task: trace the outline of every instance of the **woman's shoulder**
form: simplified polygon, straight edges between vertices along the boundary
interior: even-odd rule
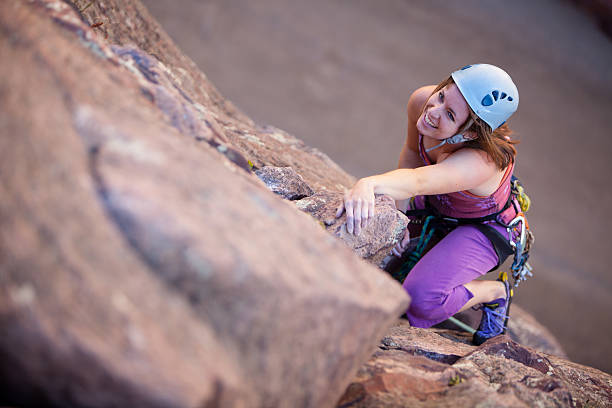
[[[446,153],[442,153],[438,161],[439,163],[442,158],[455,157],[461,160],[467,160],[474,164],[476,162],[480,164],[480,166],[484,166],[488,167],[492,169],[497,168],[495,163],[487,152],[481,148],[468,146],[462,146],[455,150]]]
[[[448,162],[448,165],[456,169],[463,169],[471,173],[478,174],[483,181],[499,174],[500,170],[488,154],[487,152],[477,148],[467,147],[462,147],[451,151],[442,151],[434,158],[434,163],[439,164],[444,162]],[[502,174],[505,170],[505,169],[501,170]]]
[[[408,115],[412,118],[417,118],[420,114],[423,106],[435,88],[435,85],[427,85],[419,88],[414,91],[411,95],[408,102]]]
[[[486,151],[477,148],[463,147],[449,154],[445,157],[439,156],[438,163],[451,157],[461,162],[461,165],[470,171],[477,174],[480,181],[476,187],[468,190],[471,193],[480,196],[488,196],[497,191],[506,177],[512,169],[513,163],[510,163],[505,169],[499,169]]]

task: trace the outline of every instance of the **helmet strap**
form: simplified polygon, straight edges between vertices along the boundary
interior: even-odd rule
[[[437,145],[424,150],[427,153],[440,147],[446,144],[456,144],[472,140],[474,139],[468,137],[463,134],[474,122],[471,117],[470,120],[465,124],[461,130],[461,132],[443,140]]]

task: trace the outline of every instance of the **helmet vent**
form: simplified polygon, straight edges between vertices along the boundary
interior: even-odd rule
[[[500,91],[496,90],[494,90],[489,94],[485,95],[481,101],[482,106],[490,106],[495,102],[499,100],[505,99],[507,96],[507,100],[511,102],[513,99],[512,97],[503,92],[501,92],[501,98],[500,95]]]
[[[491,97],[492,96],[488,94],[482,99],[481,104],[484,106],[489,106],[493,104],[493,98]]]

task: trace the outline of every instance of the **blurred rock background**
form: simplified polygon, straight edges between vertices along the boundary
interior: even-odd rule
[[[508,122],[520,140],[517,174],[524,181],[534,204],[528,216],[537,238],[531,262],[537,275],[519,288],[516,300],[557,336],[572,360],[612,372],[612,354],[609,349],[612,326],[612,278],[608,266],[611,199],[610,184],[612,144],[609,119],[612,108],[612,43],[590,15],[570,1],[554,0],[481,1],[405,0],[370,1],[314,0],[307,2],[224,0],[196,1],[142,0],[187,55],[194,59],[222,94],[260,124],[271,124],[291,133],[328,154],[348,172],[358,177],[394,169],[405,135],[405,106],[411,92],[421,85],[438,83],[454,69],[473,62],[489,62],[503,67],[513,76],[522,97],[518,113]]]

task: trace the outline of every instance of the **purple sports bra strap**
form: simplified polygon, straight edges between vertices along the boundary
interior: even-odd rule
[[[422,159],[426,165],[430,165],[433,163],[432,162],[426,152],[423,143],[423,138],[422,134],[419,134],[419,141],[418,145],[419,149],[419,154]]]

